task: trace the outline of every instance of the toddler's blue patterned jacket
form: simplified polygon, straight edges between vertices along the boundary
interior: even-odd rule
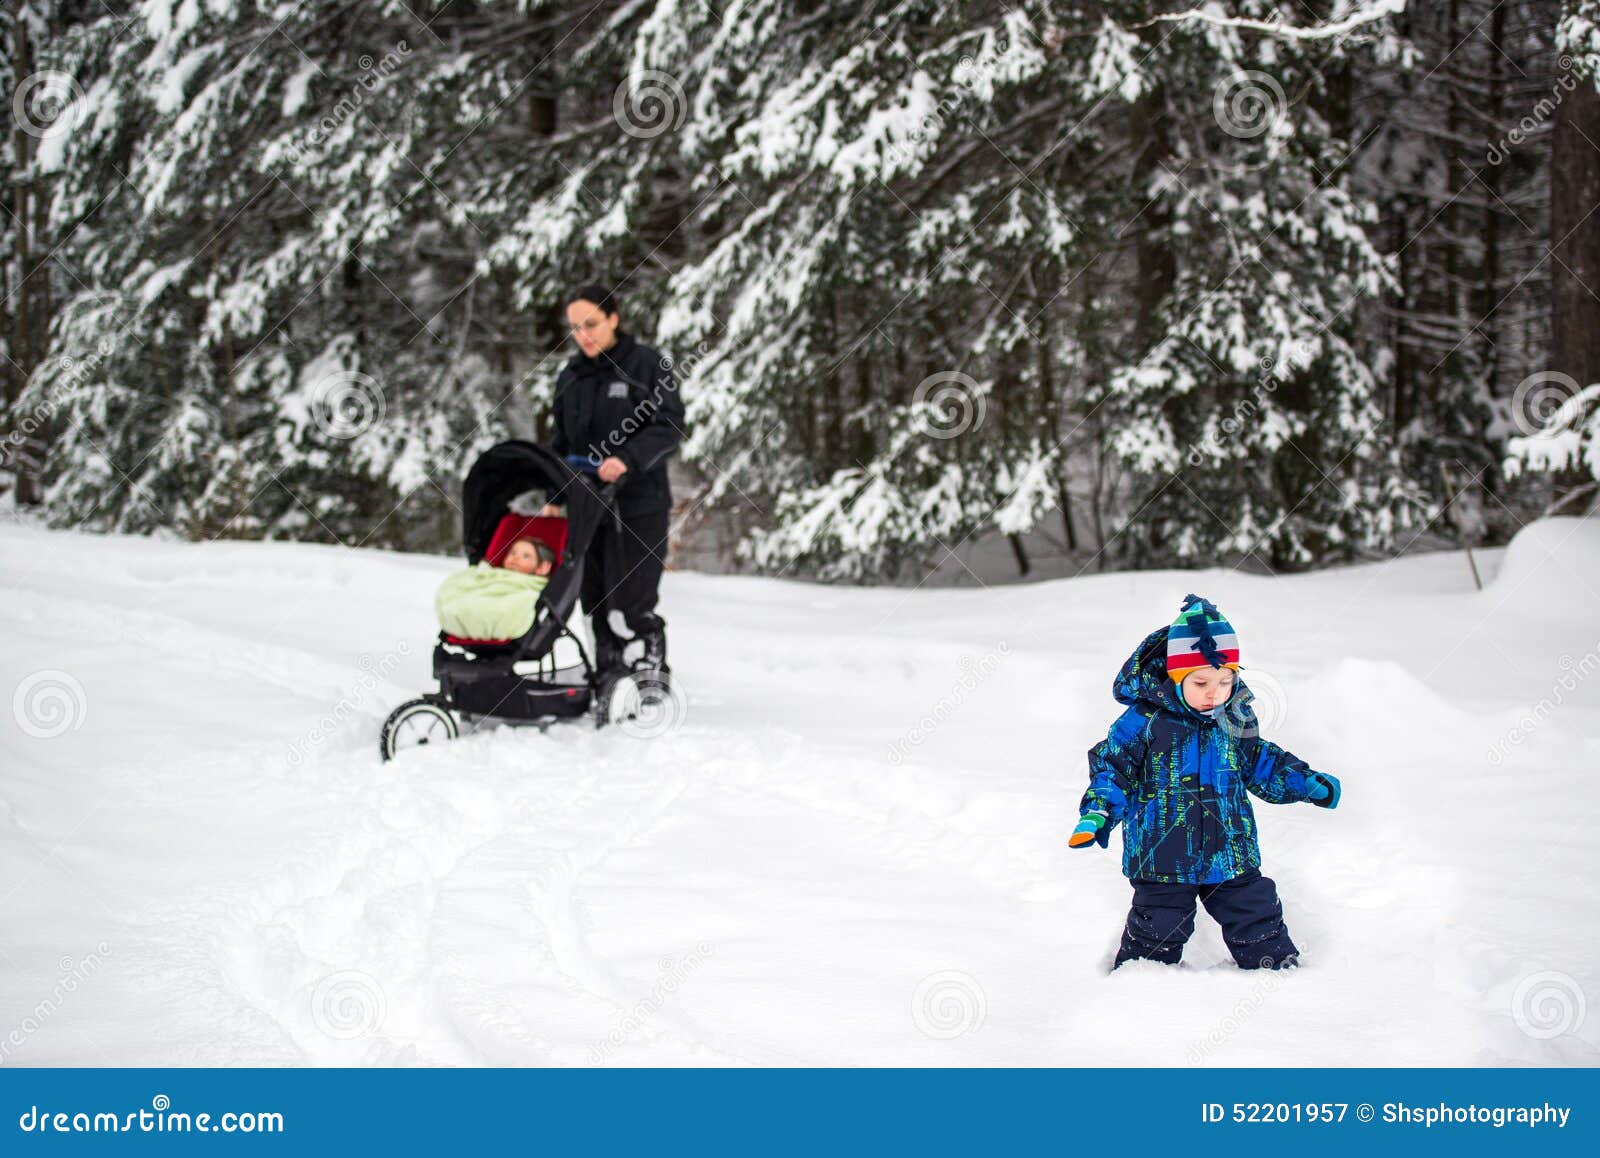
[[[1260,855],[1250,794],[1275,804],[1308,800],[1314,774],[1304,762],[1273,743],[1261,739],[1248,688],[1238,677],[1232,697],[1214,719],[1189,707],[1166,671],[1166,626],[1149,635],[1123,665],[1112,686],[1115,699],[1129,707],[1113,724],[1106,739],[1089,750],[1090,782],[1079,811],[1100,810],[1108,817],[1097,838],[1103,846],[1117,822],[1123,825],[1123,872],[1131,879],[1168,883],[1215,884],[1259,867]]]

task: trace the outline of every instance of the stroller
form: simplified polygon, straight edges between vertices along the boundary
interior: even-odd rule
[[[485,559],[498,566],[515,539],[527,537],[543,542],[556,554],[556,565],[537,601],[534,623],[521,638],[500,640],[465,639],[440,632],[433,656],[433,672],[440,689],[402,704],[385,720],[380,737],[381,757],[387,761],[403,749],[456,738],[463,722],[473,727],[481,717],[544,727],[557,720],[592,719],[598,727],[636,718],[665,688],[645,670],[598,671],[582,638],[568,625],[580,592],[585,554],[603,519],[614,517],[613,487],[574,467],[552,451],[531,442],[513,439],[490,448],[474,463],[463,485],[464,546],[469,565]],[[540,489],[567,510],[564,518],[514,512],[511,505],[518,496]]]

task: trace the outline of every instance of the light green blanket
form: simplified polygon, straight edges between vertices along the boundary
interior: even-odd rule
[[[435,602],[442,631],[458,637],[481,640],[517,639],[533,625],[538,595],[548,583],[547,577],[527,575],[481,562],[447,578],[438,589]]]

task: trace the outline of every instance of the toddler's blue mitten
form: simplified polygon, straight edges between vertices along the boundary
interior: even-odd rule
[[[1086,847],[1097,842],[1104,848],[1108,842],[1109,833],[1105,828],[1107,816],[1104,812],[1090,810],[1082,814],[1080,820],[1068,840],[1069,847],[1077,848]]]
[[[1307,773],[1308,789],[1307,799],[1319,807],[1333,809],[1337,807],[1341,794],[1340,782],[1335,776],[1319,772]]]

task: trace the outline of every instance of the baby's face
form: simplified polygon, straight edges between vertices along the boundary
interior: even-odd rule
[[[550,565],[542,561],[532,543],[525,540],[518,540],[508,550],[503,561],[503,567],[527,575],[545,575],[549,573]]]
[[[1186,703],[1196,711],[1208,712],[1227,702],[1233,691],[1236,677],[1234,670],[1227,668],[1218,669],[1206,667],[1196,670],[1183,679],[1181,689]]]

